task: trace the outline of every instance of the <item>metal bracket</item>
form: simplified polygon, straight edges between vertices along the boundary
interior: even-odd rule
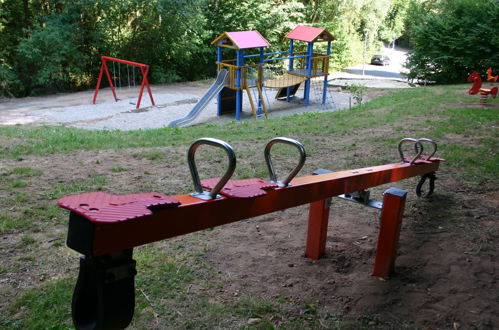
[[[352,193],[342,194],[336,197],[349,201],[357,203],[370,207],[378,209],[382,209],[384,203],[376,201],[370,199],[370,192],[366,190],[360,190]],[[317,175],[330,173],[334,172],[326,169],[320,168],[313,172],[314,175]],[[331,202],[329,199],[329,206]]]
[[[133,317],[135,305],[135,291],[134,278],[136,274],[136,262],[132,259],[133,249],[129,249],[98,257],[87,256],[81,257],[79,274],[72,300],[72,316],[74,325],[78,329],[122,329],[128,326]]]
[[[352,193],[338,195],[337,197],[345,200],[361,204],[365,206],[366,206],[378,209],[382,209],[384,203],[373,200],[370,199],[370,192],[366,190],[360,190]]]

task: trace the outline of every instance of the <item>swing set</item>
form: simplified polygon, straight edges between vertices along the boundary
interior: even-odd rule
[[[136,109],[139,109],[141,103],[144,87],[147,87],[148,92],[152,105],[156,105],[155,104],[150,87],[147,77],[150,68],[148,65],[107,56],[102,56],[101,59],[102,62],[98,79],[93,98],[93,104],[95,104],[101,83],[103,74],[105,73],[116,103],[118,100],[115,88],[117,87],[122,88],[123,82],[121,72],[121,64],[126,65],[126,69],[127,83],[128,87],[134,86],[135,88],[136,80],[135,68],[138,68],[142,77],[140,84],[140,89],[137,103],[136,104]],[[112,62],[113,72],[112,78],[109,69],[108,62]],[[130,68],[132,68],[132,73],[130,76]],[[116,65],[118,68],[116,71]]]

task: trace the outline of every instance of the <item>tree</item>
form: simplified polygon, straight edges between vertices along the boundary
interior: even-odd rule
[[[381,40],[390,41],[400,33],[400,22],[405,13],[404,6],[405,0],[284,0],[121,0],[0,0],[0,94],[23,96],[38,92],[80,89],[94,86],[98,74],[101,54],[151,65],[150,82],[161,83],[182,80],[193,80],[214,75],[215,50],[209,43],[223,31],[258,30],[273,45],[267,50],[276,51],[287,49],[288,43],[284,36],[297,25],[304,24],[327,28],[337,39],[332,45],[331,68],[340,69],[361,59],[363,46],[364,29],[369,29],[368,52],[376,50]],[[316,45],[316,50],[324,50],[324,44]],[[297,51],[302,47],[305,43],[296,43]]]
[[[484,72],[489,67],[497,67],[499,60],[499,6],[495,4],[493,0],[440,0],[435,10],[412,12],[411,17],[416,17],[418,23],[414,25],[410,37],[413,48],[408,59],[408,67],[411,71],[409,77],[434,81],[439,83],[463,82],[472,71]]]

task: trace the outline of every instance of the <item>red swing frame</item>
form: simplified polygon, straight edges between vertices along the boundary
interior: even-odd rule
[[[107,61],[122,63],[139,67],[142,74],[142,79],[141,86],[137,103],[136,109],[139,109],[144,89],[144,87],[147,87],[148,92],[152,105],[156,105],[155,104],[147,77],[149,70],[149,65],[120,59],[106,56],[101,57],[102,62],[97,84],[95,90],[93,98],[93,104],[95,104],[102,79],[103,73],[105,72],[107,78],[113,94],[116,103],[118,100],[115,89],[109,71],[107,64]]]

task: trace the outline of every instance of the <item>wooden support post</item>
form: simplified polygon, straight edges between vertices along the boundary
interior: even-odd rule
[[[380,227],[377,246],[373,275],[379,277],[385,278],[388,277],[394,268],[402,219],[406,200],[407,191],[395,188],[389,188],[384,194],[383,207],[381,217]]]
[[[316,260],[325,253],[325,249],[327,236],[327,231],[329,214],[330,208],[331,198],[321,200],[311,203],[310,204],[307,237],[306,250],[305,254],[308,258]]]

